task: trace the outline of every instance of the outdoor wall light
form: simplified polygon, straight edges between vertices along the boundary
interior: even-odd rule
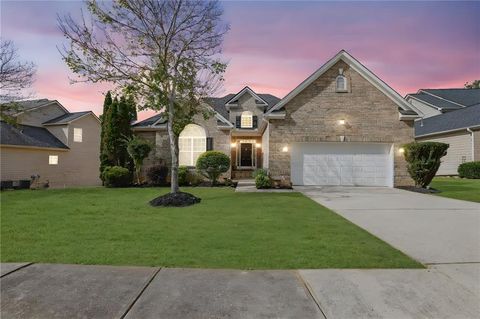
[[[256,143],[256,148],[261,148],[261,143]]]
[[[231,147],[234,148],[238,145],[236,144],[238,143],[234,142],[232,144],[231,142]]]
[[[347,122],[343,119],[339,119],[341,120],[338,120],[338,124],[341,125],[345,125],[346,123]]]
[[[398,152],[401,154],[403,154],[405,151],[405,149],[403,148],[399,148]]]
[[[282,149],[282,152],[288,152],[288,146],[284,146]]]

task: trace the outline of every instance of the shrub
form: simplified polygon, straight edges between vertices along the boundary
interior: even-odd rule
[[[178,182],[179,186],[187,186],[188,184],[188,176],[189,172],[188,167],[184,166],[179,166],[178,171]]]
[[[256,169],[252,174],[253,178],[255,178],[259,175],[266,175],[267,177],[268,173],[265,169],[259,168],[261,169]]]
[[[269,176],[263,175],[257,175],[257,177],[255,179],[255,184],[257,189],[266,189],[271,188],[272,184],[270,179]]]
[[[150,184],[157,186],[165,186],[167,183],[167,177],[169,172],[169,168],[167,166],[163,165],[159,164],[161,165],[155,165],[151,167],[147,170],[147,177]]]
[[[125,187],[130,185],[132,180],[132,176],[130,171],[124,167],[116,166],[106,167],[102,174],[105,182],[105,186],[110,187]]]
[[[476,161],[472,162],[469,162],[463,163],[459,165],[458,170],[459,176],[463,178],[474,179],[480,179],[480,161]]]
[[[200,173],[211,181],[212,186],[216,184],[218,179],[221,174],[227,172],[230,167],[230,161],[229,157],[225,154],[221,152],[215,151],[207,151],[200,155],[197,160],[196,167]]]
[[[447,154],[448,144],[436,142],[415,142],[404,145],[405,150],[404,155],[405,159],[408,163],[407,168],[410,175],[415,182],[415,186],[424,188],[429,185],[439,168],[441,163],[440,159]]]
[[[132,159],[134,163],[136,178],[137,176],[137,183],[139,184],[141,183],[140,179],[141,167],[142,169],[144,159],[148,157],[149,153],[151,152],[152,146],[150,142],[143,139],[135,135],[125,140],[127,147],[127,151],[129,155]]]

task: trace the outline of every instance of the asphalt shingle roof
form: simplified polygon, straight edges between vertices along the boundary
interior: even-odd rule
[[[76,119],[85,115],[86,114],[90,113],[90,111],[82,111],[84,112],[79,112],[67,113],[58,117],[47,121],[42,124],[66,124]]]
[[[229,112],[226,107],[225,104],[237,94],[228,94],[222,97],[209,97],[205,99],[205,102],[211,106],[215,111],[228,120],[229,118]],[[260,97],[267,102],[268,106],[267,105],[267,110],[274,106],[280,99],[270,94],[256,94]],[[161,114],[156,114],[156,115],[134,124],[133,127],[149,126],[156,122],[161,116]],[[164,119],[160,124],[167,122]]]
[[[474,105],[438,115],[420,120],[415,121],[415,136],[419,136],[441,132],[470,127],[480,126],[480,104]]]
[[[162,112],[151,117],[133,124],[133,127],[137,127],[150,126],[154,124],[156,122],[162,117]],[[161,120],[158,124],[162,124],[166,123],[166,119]]]
[[[36,147],[59,148],[69,149],[65,144],[64,144],[45,128],[18,124],[19,125],[14,126],[2,121],[0,123],[0,144],[6,145],[29,146]]]
[[[465,106],[471,106],[480,103],[480,89],[472,89],[456,88],[451,89],[425,89],[421,90],[442,98],[457,103],[461,104]]]
[[[446,110],[455,110],[460,109],[463,107],[462,106],[450,102],[425,93],[418,93],[414,94],[409,94],[409,96],[416,98],[427,103]]]

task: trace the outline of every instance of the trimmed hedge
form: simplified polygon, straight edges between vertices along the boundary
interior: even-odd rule
[[[448,144],[436,142],[415,142],[404,145],[405,150],[404,155],[405,159],[408,163],[407,168],[410,175],[415,182],[416,187],[426,188],[431,182],[439,168],[441,163],[440,159],[447,154]]]
[[[224,173],[228,171],[230,167],[230,161],[229,157],[225,154],[221,152],[217,151],[208,151],[201,154],[197,160],[196,165],[197,170],[204,176],[210,180],[212,184],[212,186],[216,184],[218,179],[222,173]]]
[[[132,175],[130,171],[126,168],[118,166],[114,166],[110,167],[106,167],[104,170],[102,175],[105,183],[105,186],[110,187],[125,187],[131,185],[132,181]]]
[[[150,184],[156,186],[163,186],[167,185],[167,177],[169,172],[169,168],[167,166],[163,165],[154,165],[147,170],[147,177]]]
[[[472,162],[468,162],[460,164],[458,168],[458,172],[460,177],[470,179],[480,179],[480,161],[474,161]]]

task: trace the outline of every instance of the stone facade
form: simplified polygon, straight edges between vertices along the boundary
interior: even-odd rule
[[[394,186],[413,185],[412,181],[408,174],[403,156],[398,150],[402,145],[414,141],[413,121],[406,122],[399,120],[398,106],[389,98],[341,60],[332,67],[285,105],[286,115],[285,119],[271,119],[269,131],[269,169],[272,176],[286,178],[290,178],[290,153],[281,151],[284,147],[296,142],[340,142],[340,136],[345,136],[345,142],[377,142],[394,144]],[[339,73],[339,68],[343,68],[344,74],[348,80],[348,91],[344,93],[337,93],[335,89],[335,80]],[[340,119],[344,119],[347,124],[343,126],[337,124]]]

